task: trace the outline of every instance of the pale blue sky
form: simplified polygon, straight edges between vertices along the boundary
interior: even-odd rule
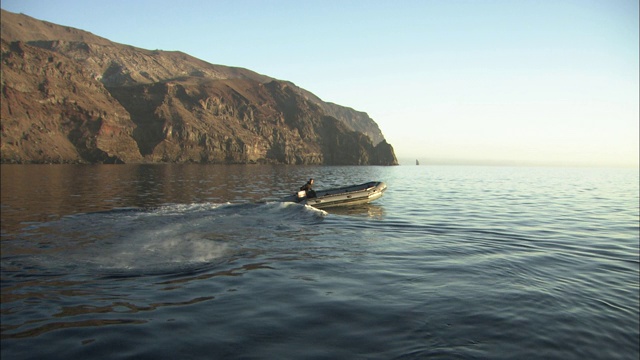
[[[3,9],[63,25],[79,28],[114,41],[148,49],[179,50],[211,63],[243,67],[280,79],[289,80],[326,100],[367,112],[378,124],[403,164],[418,158],[422,163],[465,162],[570,165],[639,165],[639,0],[415,0],[384,1],[364,0],[281,1],[269,0],[101,0],[2,0]]]

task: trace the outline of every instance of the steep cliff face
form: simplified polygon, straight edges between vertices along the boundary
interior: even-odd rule
[[[85,32],[2,11],[2,103],[1,108],[2,162],[39,163],[85,162],[94,163],[173,162],[393,165],[397,163],[392,147],[386,143],[377,125],[364,113],[322,101],[304,89],[245,69],[210,64],[178,52],[151,51],[114,43]]]
[[[143,160],[131,135],[135,125],[131,120],[127,111],[115,100],[101,83],[87,76],[83,67],[63,56],[18,42],[8,43],[2,40],[1,44],[2,58],[2,99],[1,104],[2,162],[64,163],[69,162],[135,162]]]

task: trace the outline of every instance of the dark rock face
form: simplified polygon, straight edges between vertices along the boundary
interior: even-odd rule
[[[86,32],[40,21],[26,16],[2,11],[2,43],[1,162],[6,163],[127,163],[150,162],[247,163],[374,165],[397,165],[392,146],[386,143],[378,126],[364,113],[322,101],[313,94],[286,81],[281,81],[243,69],[210,64],[179,52],[151,51],[114,43]]]

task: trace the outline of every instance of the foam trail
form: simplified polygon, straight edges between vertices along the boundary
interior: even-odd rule
[[[298,232],[300,228],[320,223],[327,213],[307,206],[283,203],[250,204],[228,204],[188,204],[168,205],[153,209],[117,209],[112,211],[70,216],[55,222],[44,224],[33,231],[53,232],[58,239],[76,239],[74,243],[58,244],[59,250],[50,252],[45,260],[47,267],[80,268],[90,272],[127,272],[131,274],[169,272],[179,269],[196,268],[226,261],[240,253],[246,253],[248,248],[259,246],[256,241],[268,240],[272,241],[288,231]]]

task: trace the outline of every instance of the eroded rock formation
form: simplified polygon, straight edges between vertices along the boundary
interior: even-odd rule
[[[385,140],[377,124],[364,113],[323,101],[311,93],[289,82],[274,79],[245,69],[210,64],[180,52],[152,51],[115,43],[84,31],[52,24],[2,10],[2,48],[1,159],[2,163],[128,163],[151,162],[250,163],[396,165],[397,161],[392,148]]]

